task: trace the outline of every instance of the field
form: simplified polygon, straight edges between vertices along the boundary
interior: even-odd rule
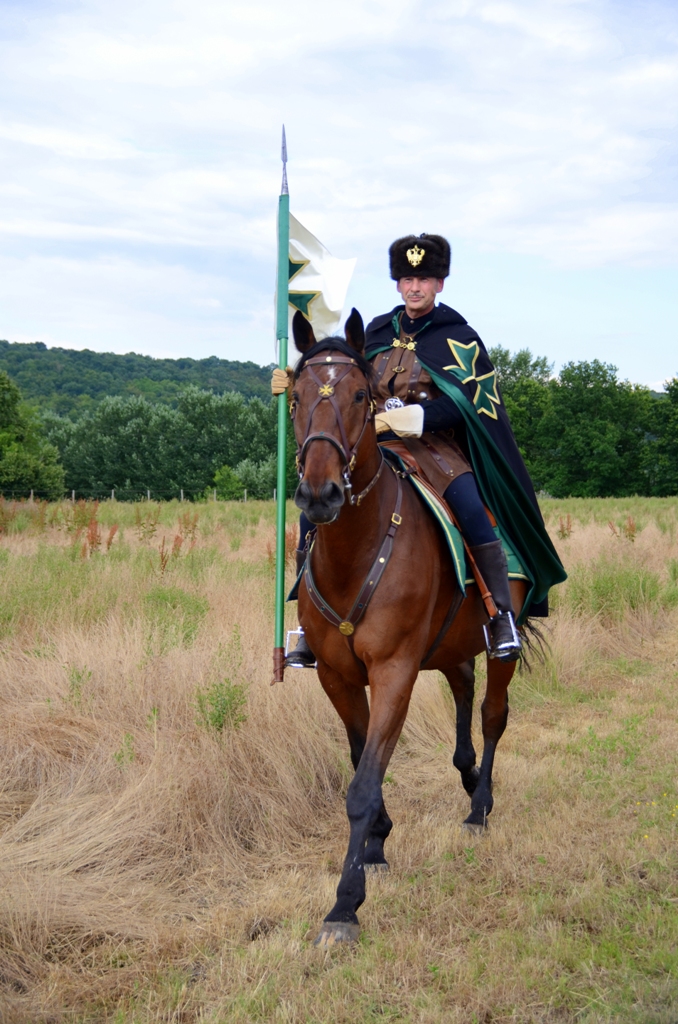
[[[486,838],[461,831],[468,804],[451,761],[454,734],[451,701],[436,673],[422,674],[385,783],[385,799],[395,827],[387,846],[391,874],[369,882],[359,946],[321,955],[311,942],[331,905],[348,834],[343,799],[351,774],[343,732],[313,673],[288,671],[284,684],[270,688],[273,606],[273,504],[0,505],[0,1022],[18,1022],[179,1022],[312,1024],[542,1022],[676,1024],[678,1009],[678,499],[544,501],[545,516],[571,577],[555,596],[546,662],[516,676],[511,686],[511,716],[496,761],[495,806]]]

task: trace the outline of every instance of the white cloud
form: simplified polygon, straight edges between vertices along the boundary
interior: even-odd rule
[[[77,290],[80,272],[87,279],[93,320],[110,318],[112,294],[125,325],[144,345],[160,344],[168,316],[144,320],[144,300],[111,283],[166,264],[174,286],[169,304],[184,329],[197,309],[210,309],[224,337],[248,337],[260,347],[269,344],[280,123],[287,122],[293,209],[338,257],[359,256],[358,274],[382,274],[389,240],[409,230],[438,230],[483,250],[536,256],[568,268],[675,264],[678,236],[674,133],[678,112],[678,12],[669,2],[646,9],[601,0],[500,2],[477,0],[347,0],[343,5],[318,5],[306,0],[213,3],[208,0],[122,0],[114,5],[93,0],[84,6],[51,7],[0,45],[0,157],[3,161],[0,226],[14,280],[30,282],[44,299],[44,336],[53,330],[52,282]],[[246,295],[256,311],[232,333],[227,294]],[[0,323],[0,335],[25,332],[25,316],[16,301]],[[64,313],[59,332],[78,334],[80,327]],[[137,269],[121,278],[109,270],[117,262]],[[63,277],[63,260],[77,270]]]

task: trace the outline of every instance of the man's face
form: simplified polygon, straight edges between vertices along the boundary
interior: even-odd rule
[[[438,279],[430,277],[403,277],[397,281],[397,287],[405,303],[407,314],[412,317],[423,315],[433,309],[436,295],[442,291],[444,283],[443,279]]]

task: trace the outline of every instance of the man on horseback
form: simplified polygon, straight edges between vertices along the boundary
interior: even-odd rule
[[[540,575],[556,582],[565,575],[545,531],[534,490],[515,441],[498,389],[495,371],[480,337],[454,309],[436,301],[450,270],[450,245],[442,236],[425,234],[397,239],[389,249],[391,275],[404,302],[374,320],[366,328],[365,354],[374,367],[373,391],[377,406],[376,427],[380,443],[394,451],[424,479],[450,508],[495,607],[486,632],[489,657],[512,662],[520,656],[521,643],[512,606],[505,551],[487,511],[497,520],[498,532],[511,540],[534,583],[532,593],[543,591],[536,584]],[[303,636],[286,662],[290,666],[305,667],[315,660]],[[271,383],[274,395],[288,388],[288,374],[276,369]],[[313,527],[302,514],[298,569],[303,565],[306,534]],[[547,614],[547,597],[528,607],[522,617]]]

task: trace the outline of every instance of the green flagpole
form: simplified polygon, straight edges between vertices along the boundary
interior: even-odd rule
[[[286,510],[286,458],[288,417],[287,396],[284,392],[278,398],[277,496],[276,574],[275,597],[275,643],[273,656],[274,666],[273,683],[283,681],[284,669],[284,616],[285,594],[285,532]],[[283,125],[281,154],[283,166],[282,184],[278,210],[278,249],[276,335],[278,344],[279,366],[283,371],[287,368],[288,352],[289,229],[289,196],[286,169],[287,156],[285,130]]]

